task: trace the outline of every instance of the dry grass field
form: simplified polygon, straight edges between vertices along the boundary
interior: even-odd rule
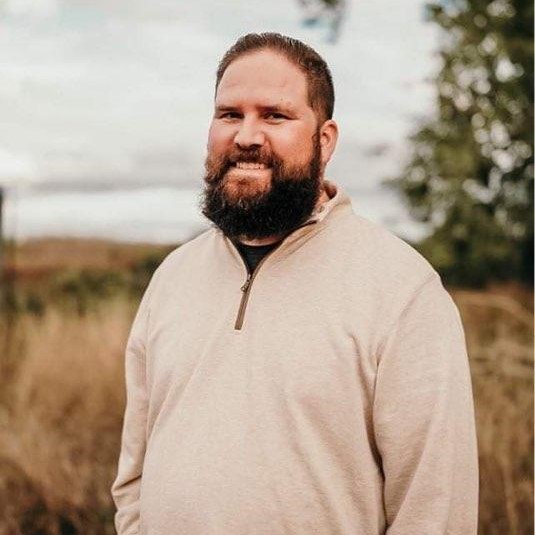
[[[72,309],[52,302],[38,312],[18,310],[0,320],[0,535],[103,535],[114,533],[112,521],[114,511],[108,490],[115,473],[124,403],[123,380],[123,349],[137,302],[119,292],[87,310]],[[456,290],[452,292],[463,317],[469,350],[475,399],[480,459],[480,535],[533,534],[533,292],[521,288],[502,287],[481,292]],[[34,267],[45,257],[54,258],[48,251],[41,257],[18,251]],[[127,265],[119,256],[96,267],[106,269]],[[58,265],[56,256],[55,271],[73,266]],[[93,261],[97,257],[86,251],[82,254]],[[78,268],[86,265],[78,258]]]
[[[529,308],[532,304],[532,293],[524,293],[511,288],[485,292],[452,291],[463,318],[469,352],[475,403],[480,467],[480,535],[530,534],[534,533],[533,511],[533,310]]]
[[[69,269],[125,269],[150,254],[163,254],[170,248],[166,246],[157,246],[152,244],[115,242],[97,239],[77,239],[57,237],[53,238],[29,240],[19,243],[16,248],[12,248],[8,257],[8,269],[16,269],[21,276],[26,277],[36,273],[43,273],[47,274],[53,271]]]
[[[23,315],[11,326],[10,347],[4,350],[0,386],[0,535],[65,534],[113,534],[109,487],[116,461],[124,398],[122,384],[122,354],[131,318],[130,307],[124,302],[107,303],[103,313],[94,312],[82,318],[51,310],[42,318]]]

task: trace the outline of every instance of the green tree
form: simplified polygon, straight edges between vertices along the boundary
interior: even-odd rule
[[[441,67],[435,80],[437,92],[437,112],[411,138],[413,150],[409,162],[399,177],[386,181],[401,192],[415,218],[429,224],[431,232],[418,246],[450,284],[482,285],[492,280],[514,279],[532,283],[533,276],[533,0],[443,0],[426,5],[427,18],[444,30],[440,49]]]
[[[347,0],[298,0],[303,11],[304,17],[302,22],[306,26],[324,26],[328,29],[326,37],[328,42],[335,43],[339,40],[341,25],[346,16]]]

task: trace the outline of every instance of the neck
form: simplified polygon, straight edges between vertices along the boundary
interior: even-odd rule
[[[239,237],[238,240],[241,243],[247,245],[256,246],[269,245],[277,242],[283,239],[285,235],[275,235],[267,237],[256,239],[247,239],[243,237]],[[314,209],[319,209],[319,207],[325,203],[330,199],[322,183],[321,188],[321,192],[317,202]]]

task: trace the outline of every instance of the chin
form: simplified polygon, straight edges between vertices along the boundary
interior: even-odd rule
[[[268,192],[271,187],[271,177],[263,178],[249,178],[241,176],[239,177],[230,173],[225,179],[224,190],[226,195],[229,200],[235,201],[241,198],[258,196]]]

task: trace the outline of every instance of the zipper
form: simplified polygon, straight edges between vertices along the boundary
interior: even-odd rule
[[[247,305],[253,282],[258,272],[264,263],[268,258],[270,256],[281,247],[288,237],[298,230],[306,226],[316,223],[318,221],[315,220],[309,221],[301,225],[295,229],[282,240],[279,245],[262,258],[262,259],[251,274],[249,271],[245,260],[236,246],[231,242],[236,249],[246,268],[247,272],[247,277],[244,283],[241,287],[242,295],[234,327],[234,330],[241,330],[243,325]]]
[[[249,298],[252,283],[258,271],[264,262],[268,257],[282,245],[282,240],[279,245],[271,251],[265,256],[261,260],[252,273],[249,272],[244,258],[240,255],[246,267],[248,273],[247,278],[243,285],[241,286],[242,296],[234,328],[236,330],[241,330],[243,323],[248,300]]]

